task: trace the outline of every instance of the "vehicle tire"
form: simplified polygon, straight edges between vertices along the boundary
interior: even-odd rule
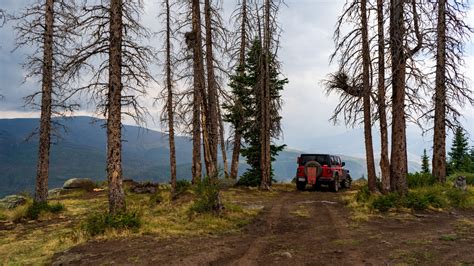
[[[337,193],[339,189],[339,180],[338,176],[335,176],[335,180],[332,183],[332,188],[333,192],[336,192]]]
[[[315,191],[321,191],[321,183],[317,182],[316,183],[314,186]]]
[[[351,186],[352,179],[351,179],[350,175],[347,175],[345,179],[343,184],[344,188],[349,189]]]
[[[296,181],[297,189],[297,190],[302,191],[304,191],[306,186],[306,182],[304,182]]]

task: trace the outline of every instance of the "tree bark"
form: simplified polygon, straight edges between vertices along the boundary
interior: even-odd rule
[[[244,67],[245,65],[245,61],[247,42],[247,35],[246,31],[247,19],[247,0],[242,0],[241,6],[242,10],[242,17],[240,33],[240,41],[239,60],[240,74],[243,74],[245,71]],[[238,171],[240,152],[242,135],[240,127],[242,125],[236,125],[234,135],[233,148],[230,177],[237,180],[238,175]],[[235,99],[235,104],[237,107],[241,106],[240,100]]]
[[[392,98],[392,129],[392,140],[390,172],[391,180],[391,189],[405,195],[408,190],[406,180],[407,176],[407,168],[406,133],[405,104],[405,86],[406,64],[406,59],[404,43],[405,30],[404,23],[404,5],[405,0],[390,0],[390,47],[392,62],[392,89],[393,93]]]
[[[54,0],[47,0],[45,7],[45,22],[43,42],[44,47],[43,52],[42,81],[41,110],[39,144],[36,182],[35,195],[35,201],[40,202],[46,202],[48,195],[49,158],[50,152],[51,121],[52,109],[53,71],[53,35],[54,13]]]
[[[174,133],[174,123],[173,92],[172,83],[171,48],[171,13],[170,7],[169,0],[165,0],[166,12],[166,76],[167,98],[168,127],[169,138],[170,160],[170,172],[171,194],[174,195],[176,191],[176,157]]]
[[[217,106],[219,125],[219,137],[223,163],[224,177],[227,178],[229,177],[229,172],[227,158],[225,141],[224,134],[224,126],[223,119],[221,113],[221,109],[219,101],[219,99],[218,99]]]
[[[386,104],[385,74],[385,45],[383,7],[383,0],[377,0],[377,12],[378,34],[378,104],[378,110],[381,138],[381,158],[380,162],[382,185],[382,192],[386,193],[390,191],[390,162],[388,154],[388,131],[387,127]]]
[[[366,157],[368,176],[368,185],[371,192],[375,192],[377,189],[374,157],[372,136],[371,127],[371,106],[370,99],[371,95],[370,80],[370,54],[368,38],[368,33],[367,12],[366,8],[367,2],[366,0],[361,0],[360,4],[361,9],[362,43],[363,74],[363,81],[364,91],[363,95],[364,117],[364,129],[365,141]]]
[[[201,20],[199,0],[192,0],[192,24],[193,32],[192,30],[193,40],[192,46],[193,52],[193,85],[194,83],[193,95],[193,164],[192,168],[193,176],[192,182],[195,184],[201,180],[202,173],[201,152],[201,117],[202,95],[201,90],[203,90],[202,78],[201,75],[203,74],[200,70],[200,66],[202,61],[199,56],[200,44],[197,44],[197,38],[201,36]]]
[[[432,174],[439,182],[444,183],[446,182],[446,84],[446,7],[446,0],[440,0],[437,2],[438,8],[437,31],[437,44],[436,67],[435,92],[435,111],[434,124],[433,147],[432,170]]]
[[[270,46],[271,41],[270,16],[270,0],[266,0],[264,8],[264,38],[262,58],[263,63],[263,67],[261,75],[262,82],[260,83],[261,87],[261,109],[262,125],[260,133],[261,145],[261,173],[262,175],[260,189],[269,189],[271,185],[271,166],[270,143],[270,90],[269,83]]]
[[[209,168],[211,172],[207,172],[209,176],[217,176],[217,150],[219,137],[218,128],[219,124],[218,113],[218,103],[217,84],[214,71],[213,43],[212,32],[212,27],[211,16],[212,18],[211,0],[204,0],[205,20],[205,37],[206,56],[207,78],[208,111],[207,118],[207,126],[209,137],[210,164]]]
[[[107,131],[107,172],[109,191],[109,209],[110,213],[117,213],[125,210],[125,197],[122,185],[121,143],[121,94],[122,88],[121,77],[122,55],[122,46],[123,24],[122,20],[123,4],[122,0],[110,0],[110,21],[109,32],[110,36],[109,53],[109,81]]]

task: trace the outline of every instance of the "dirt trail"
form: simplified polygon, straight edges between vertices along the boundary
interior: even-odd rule
[[[392,218],[377,219],[363,224],[356,224],[349,218],[350,212],[342,202],[342,193],[320,192],[295,192],[284,192],[266,205],[261,215],[239,233],[216,237],[182,238],[163,240],[149,236],[99,242],[90,242],[56,255],[53,259],[53,264],[80,264],[85,265],[96,264],[183,265],[372,265],[404,263],[415,264],[436,264],[440,262],[444,264],[474,264],[474,255],[469,249],[474,245],[474,232],[468,233],[454,241],[441,241],[440,236],[452,234],[455,230],[457,221],[467,216],[472,217],[472,212],[455,216],[448,214],[427,214],[417,218],[412,216],[406,219]]]

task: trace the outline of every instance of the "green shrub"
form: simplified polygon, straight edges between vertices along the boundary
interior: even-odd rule
[[[26,218],[33,220],[34,220],[38,219],[39,215],[43,212],[58,213],[64,210],[65,209],[64,205],[60,203],[50,204],[47,202],[38,202],[34,201],[28,208],[26,212]]]
[[[443,198],[442,191],[438,189],[427,189],[425,190],[411,191],[407,194],[403,200],[403,207],[410,208],[416,210],[424,210],[431,206],[437,208],[441,208],[447,205],[445,199]]]
[[[371,193],[367,185],[364,185],[360,187],[356,195],[356,201],[359,202],[368,202],[371,196]]]
[[[103,234],[108,229],[123,230],[127,229],[132,230],[137,230],[141,225],[141,218],[138,212],[134,211],[129,212],[124,212],[115,214],[105,213],[95,213],[86,218],[85,222],[83,222],[81,226],[84,231],[88,234],[92,236]]]
[[[435,184],[437,180],[429,173],[421,173],[415,172],[417,173],[409,173],[407,177],[407,181],[409,189],[410,188],[415,188],[420,187],[431,186]]]
[[[212,179],[206,176],[204,179],[196,184],[195,189],[196,194],[197,198],[193,204],[190,208],[191,212],[199,213],[212,212],[217,212],[221,209],[221,205],[219,193],[219,188],[217,183],[217,179]]]
[[[466,178],[466,183],[469,185],[473,185],[474,187],[474,173],[460,172],[456,172],[458,173],[454,173],[447,177],[449,178],[446,178],[450,181],[455,181],[455,179],[459,176],[465,176]]]
[[[192,185],[190,181],[186,180],[182,179],[184,180],[177,180],[176,185],[176,189],[175,193],[176,195],[181,194],[187,191],[191,186]]]
[[[249,171],[247,172],[245,172],[239,179],[236,185],[239,186],[259,187],[261,181],[260,177],[256,175]]]
[[[372,200],[371,205],[372,208],[377,210],[381,212],[386,212],[390,209],[393,208],[398,207],[399,203],[400,196],[396,193],[390,193],[386,195],[381,195],[377,196]]]
[[[451,205],[455,207],[461,208],[468,207],[469,201],[469,192],[460,190],[455,188],[449,188],[451,189],[447,190],[446,195],[449,200]]]

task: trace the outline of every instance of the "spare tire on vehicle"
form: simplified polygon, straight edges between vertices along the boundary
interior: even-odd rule
[[[321,176],[322,172],[322,166],[316,161],[309,161],[305,164],[304,169],[305,176],[306,175],[308,175],[307,168],[312,167],[313,167],[317,168],[317,172],[316,177],[317,177]]]
[[[305,164],[304,171],[306,178],[307,176],[307,181],[308,183],[313,185],[316,184],[317,179],[322,173],[322,166],[316,161],[309,161]]]

